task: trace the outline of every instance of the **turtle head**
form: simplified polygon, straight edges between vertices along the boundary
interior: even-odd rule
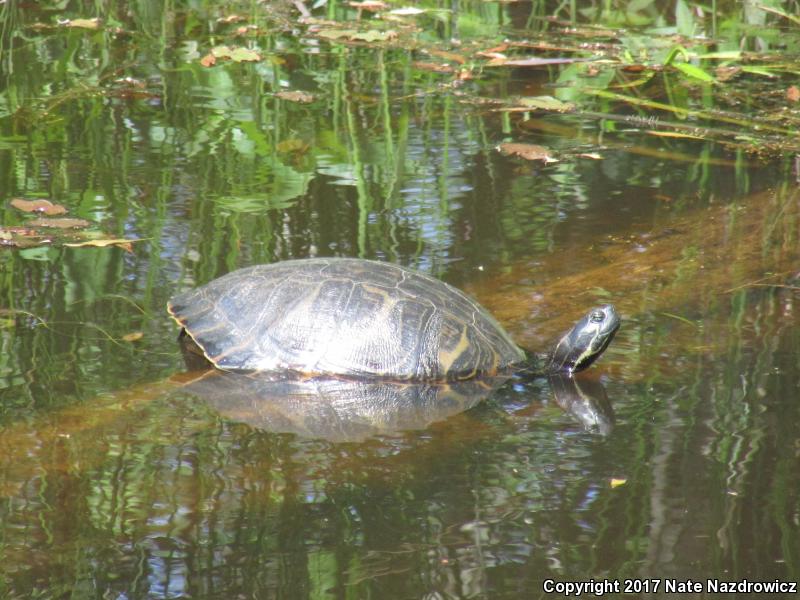
[[[549,374],[558,373],[570,374],[584,369],[591,365],[605,350],[613,338],[620,325],[621,319],[612,305],[604,305],[592,309],[567,332],[557,342],[549,356],[544,370]]]

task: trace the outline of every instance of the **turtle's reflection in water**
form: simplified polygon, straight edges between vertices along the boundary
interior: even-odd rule
[[[509,379],[499,377],[444,383],[402,383],[370,379],[366,380],[329,377],[302,377],[289,375],[241,374],[212,370],[186,386],[185,390],[206,402],[226,418],[245,423],[259,429],[339,442],[362,440],[372,436],[421,429],[471,408],[490,396]],[[588,428],[604,435],[611,431],[614,413],[599,383],[558,376],[548,379],[557,404]]]

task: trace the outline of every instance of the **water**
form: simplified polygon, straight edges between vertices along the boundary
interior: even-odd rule
[[[544,582],[657,579],[656,597],[667,594],[666,580],[796,581],[800,578],[798,253],[798,193],[788,158],[763,161],[709,142],[649,137],[569,116],[500,114],[473,99],[546,85],[542,72],[487,75],[462,89],[411,65],[404,49],[336,45],[272,29],[259,38],[272,60],[204,68],[197,63],[210,45],[195,29],[220,27],[203,10],[147,13],[142,3],[107,17],[128,33],[31,28],[48,13],[7,7],[0,151],[0,193],[5,227],[27,223],[10,199],[46,197],[93,223],[97,236],[138,238],[131,248],[69,248],[60,242],[2,252],[0,262],[0,596],[54,598],[510,598],[546,596]],[[527,349],[542,350],[591,306],[612,301],[623,316],[623,327],[601,361],[581,376],[577,392],[556,381],[508,382],[473,402],[433,400],[424,410],[391,414],[381,406],[353,418],[285,402],[256,415],[251,405],[199,394],[188,382],[165,301],[173,294],[245,265],[327,255],[375,258],[404,264],[445,279],[475,295]],[[601,154],[545,165],[502,156],[493,148],[509,139]],[[317,98],[308,106],[274,97],[283,86],[311,91]],[[143,82],[134,94],[122,74]]]

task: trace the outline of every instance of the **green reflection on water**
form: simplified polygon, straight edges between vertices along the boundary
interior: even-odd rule
[[[586,69],[503,71],[459,83],[420,68],[405,47],[332,44],[280,28],[255,5],[237,6],[263,28],[255,39],[269,57],[264,63],[199,66],[212,37],[221,36],[217,4],[109,3],[102,31],[34,28],[55,16],[88,17],[70,4],[64,13],[3,3],[0,110],[0,194],[4,228],[28,220],[7,204],[13,197],[49,197],[108,235],[143,238],[133,251],[45,246],[0,255],[0,574],[0,594],[9,597],[421,597],[515,597],[540,594],[542,580],[648,576],[798,579],[799,510],[796,289],[798,213],[790,159],[755,168],[741,151],[729,153],[710,141],[632,139],[608,98],[597,100],[598,117],[500,113],[476,100],[536,94],[586,75]],[[169,295],[243,265],[327,254],[374,257],[412,265],[469,288],[528,346],[538,349],[599,298],[616,303],[626,319],[619,337],[588,377],[604,384],[616,418],[608,436],[589,431],[557,403],[547,382],[500,388],[486,401],[431,424],[343,442],[254,427],[213,408],[166,378],[182,368],[165,304]],[[429,37],[492,35],[519,21],[518,8],[467,3],[454,15],[443,10],[423,17],[439,25]],[[501,156],[494,146],[517,137],[567,152],[602,150],[602,158],[568,159],[549,167]],[[307,105],[276,97],[285,89],[306,90],[316,98]],[[710,102],[679,89],[680,103]],[[330,17],[353,9],[329,2]],[[138,331],[142,340],[123,343],[122,337]],[[604,89],[609,71],[592,81]]]

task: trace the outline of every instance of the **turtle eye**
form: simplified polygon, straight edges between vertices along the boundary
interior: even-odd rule
[[[590,322],[597,323],[602,322],[605,318],[605,313],[601,310],[598,309],[591,312],[590,317]]]

